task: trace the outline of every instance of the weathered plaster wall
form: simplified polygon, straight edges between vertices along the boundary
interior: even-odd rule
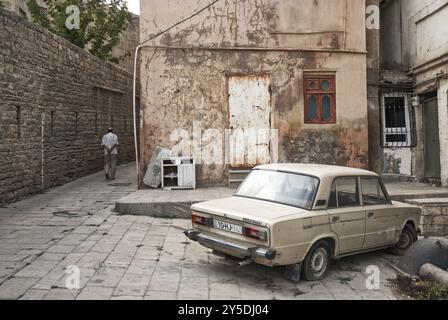
[[[141,173],[143,173],[155,146],[172,147],[176,141],[170,141],[170,135],[174,130],[183,128],[188,136],[192,134],[194,121],[201,121],[203,130],[214,128],[222,131],[228,128],[228,98],[227,77],[231,75],[269,75],[271,79],[271,89],[273,122],[271,126],[279,131],[279,162],[315,162],[368,168],[368,132],[367,113],[365,5],[364,1],[343,0],[323,1],[302,0],[298,1],[229,0],[221,2],[145,47],[141,54],[142,105],[141,122]],[[336,73],[336,93],[337,125],[305,125],[303,101],[303,71],[330,71]],[[141,16],[141,40],[190,15],[193,11],[203,7],[208,1],[169,1],[152,1],[152,6],[144,6]],[[225,184],[226,165],[201,165],[198,169],[199,184]],[[309,15],[303,15],[305,6]],[[321,18],[333,16],[327,20]]]
[[[448,79],[440,80],[438,94],[439,118],[439,135],[440,139],[441,173],[441,181],[443,186],[448,186],[448,129]]]
[[[416,66],[438,57],[444,54],[448,53],[448,42],[446,22],[448,14],[448,0],[408,0],[401,1],[402,5],[403,25],[403,59],[405,64],[412,66]]]
[[[410,71],[415,81],[415,87],[417,94],[437,89],[437,84],[431,83],[438,75],[448,73],[448,28],[446,22],[448,15],[448,0],[389,0],[383,2],[381,17],[381,25],[382,29],[381,36],[382,43],[381,48],[381,60],[382,68]]]
[[[393,68],[400,67],[404,64],[402,54],[402,27],[400,23],[398,23],[401,19],[401,0],[387,0],[381,2],[381,55],[381,64],[382,68]]]
[[[408,176],[412,176],[413,172],[412,168],[413,154],[413,150],[410,148],[385,148],[382,155],[383,159],[382,172],[380,173],[387,174],[395,174]]]
[[[377,173],[381,173],[381,163],[378,156],[381,150],[381,137],[380,114],[379,81],[380,55],[380,30],[374,28],[366,29],[366,38],[367,60],[367,87],[368,123],[368,133],[369,155],[369,169]],[[379,0],[366,0],[366,7],[373,5],[379,8]]]
[[[126,56],[118,65],[120,68],[132,74],[133,74],[134,70],[134,64],[135,50],[139,43],[140,38],[139,25],[139,15],[133,15],[132,20],[128,24],[125,31],[120,34],[120,39],[118,45],[113,49],[112,54],[117,57]]]
[[[315,162],[363,167],[367,167],[367,118],[365,76],[365,56],[348,54],[343,56],[335,56],[328,53],[266,52],[250,52],[187,50],[174,49],[168,50],[146,49],[143,62],[146,73],[142,78],[143,106],[141,138],[142,142],[143,170],[155,146],[172,147],[174,143],[168,140],[174,130],[183,128],[192,133],[193,121],[201,121],[203,129],[216,128],[221,130],[228,129],[227,74],[271,74],[272,103],[275,121],[273,127],[279,130],[279,161],[284,162]],[[328,69],[337,71],[337,97],[338,123],[334,125],[304,125],[302,79],[302,69]],[[204,167],[198,176],[199,181],[223,182],[224,166],[213,168]],[[352,81],[343,81],[348,77]]]
[[[415,67],[432,59],[442,56],[448,52],[448,42],[446,22],[448,11],[448,0],[389,0],[383,2],[382,19],[382,27],[384,31],[382,37],[382,62],[384,67],[395,67],[400,66]]]
[[[205,11],[151,42],[151,46],[163,45],[161,46],[242,47],[324,49],[341,49],[365,51],[365,0],[222,0]],[[186,18],[213,1],[205,0],[152,0],[141,8],[141,40],[147,39],[168,27]]]
[[[132,76],[113,65],[103,61],[42,28],[36,26],[12,12],[4,11],[0,16],[0,130],[0,203],[59,185],[100,170],[103,165],[103,151],[100,146],[102,136],[110,125],[114,126],[119,137],[119,161],[123,163],[134,159],[134,147],[132,129]]]
[[[382,2],[381,23],[381,68],[393,70],[395,74],[402,73],[402,78],[389,79],[389,86],[388,91],[403,92],[410,90],[415,94],[421,94],[438,91],[440,95],[443,90],[443,79],[448,73],[448,28],[446,22],[448,15],[448,0],[387,0]],[[411,167],[411,175],[424,180],[424,140],[423,113],[422,106],[415,106],[413,110],[416,141],[416,146],[410,149],[385,149],[380,153],[383,165],[383,173],[408,174]],[[444,144],[446,109],[439,97],[439,110],[441,145]],[[448,164],[445,160],[447,155],[441,155],[442,172],[448,171]],[[442,173],[442,184],[445,179],[446,173]],[[406,80],[406,74],[410,77],[411,81]]]

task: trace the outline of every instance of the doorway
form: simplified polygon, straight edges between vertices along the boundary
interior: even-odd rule
[[[270,80],[269,76],[233,76],[228,78],[229,102],[229,124],[230,134],[229,138],[230,164],[232,168],[250,168],[257,165],[270,163],[271,106],[270,85]]]
[[[439,180],[441,176],[440,149],[439,127],[438,106],[437,96],[423,101],[424,130],[425,169],[425,178],[430,181],[433,180]]]

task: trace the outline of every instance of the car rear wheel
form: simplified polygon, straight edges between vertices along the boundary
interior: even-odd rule
[[[404,255],[406,252],[417,240],[418,239],[416,230],[415,229],[412,225],[408,224],[407,224],[402,231],[400,238],[398,242],[395,246],[391,248],[390,252],[396,255]]]
[[[302,276],[304,280],[311,281],[315,281],[320,280],[326,277],[330,268],[331,260],[331,249],[326,241],[320,241],[315,244],[311,249],[303,262],[302,269]]]

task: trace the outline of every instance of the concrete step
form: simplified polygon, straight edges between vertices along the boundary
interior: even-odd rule
[[[244,180],[241,180],[229,179],[229,182],[228,187],[232,189],[236,189],[240,186],[243,181]]]
[[[228,184],[229,188],[236,188],[242,183],[249,173],[250,173],[251,169],[245,168],[241,168],[243,169],[232,169],[228,170],[229,176]]]
[[[226,198],[232,196],[235,190],[221,187],[208,188],[189,190],[173,190],[151,189],[144,189],[136,191],[120,199],[115,202],[115,211],[120,214],[125,215],[141,215],[162,218],[191,219],[191,212],[190,208],[192,204],[217,199]]]

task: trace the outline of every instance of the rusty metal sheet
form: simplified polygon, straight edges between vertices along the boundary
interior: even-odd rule
[[[236,167],[248,167],[256,165],[270,163],[270,143],[271,115],[270,78],[267,76],[234,76],[228,78],[229,100],[229,121],[230,137],[229,141],[230,161],[231,166]]]

